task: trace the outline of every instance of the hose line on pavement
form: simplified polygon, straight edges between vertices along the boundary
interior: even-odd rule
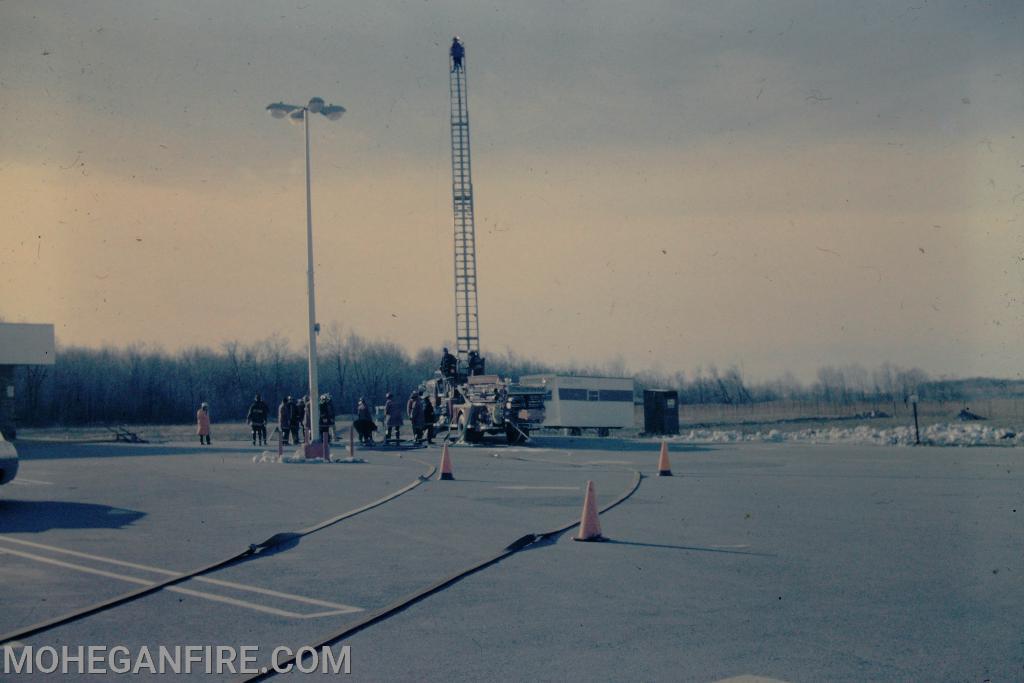
[[[493,556],[435,582],[367,615],[355,623],[337,632],[321,637],[313,647],[300,650],[303,655],[308,654],[311,649],[319,650],[383,621],[434,594],[439,592],[469,576],[495,564],[514,554],[538,543],[555,537],[579,525],[581,521],[577,520],[553,529],[537,533],[530,533],[518,538]],[[643,477],[640,472],[633,470],[634,478],[629,488],[615,500],[599,510],[602,514],[627,500],[638,488]],[[265,680],[279,673],[274,668],[268,667],[264,672],[255,675],[238,678],[238,683],[244,683]],[[285,660],[276,663],[276,669],[289,670],[291,665],[297,664],[298,657],[293,656]]]
[[[323,529],[380,506],[410,491],[426,481],[436,472],[436,467],[416,458],[409,458],[428,467],[428,471],[406,486],[379,499],[355,509],[340,514],[296,532],[283,532],[275,534],[260,543],[251,544],[244,551],[189,572],[183,573],[68,614],[0,635],[0,646],[11,641],[18,641],[114,608],[199,576],[210,573],[242,560],[261,556]]]

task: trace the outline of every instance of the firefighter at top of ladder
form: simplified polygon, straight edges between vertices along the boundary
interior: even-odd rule
[[[465,52],[464,47],[459,37],[454,36],[450,50],[450,55],[452,59],[453,67],[453,71],[462,70],[462,62]]]

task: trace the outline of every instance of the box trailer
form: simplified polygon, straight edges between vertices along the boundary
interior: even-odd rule
[[[545,397],[545,418],[542,427],[568,430],[572,433],[579,433],[584,429],[594,429],[602,436],[606,436],[611,429],[631,428],[635,426],[634,407],[634,382],[633,378],[553,375],[532,375],[519,378],[523,385],[543,385],[547,390]]]

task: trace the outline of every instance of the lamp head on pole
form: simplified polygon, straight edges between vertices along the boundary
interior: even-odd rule
[[[341,117],[346,111],[344,106],[331,104],[323,107],[320,112],[321,114],[330,120],[334,121],[340,119]]]
[[[312,97],[306,107],[280,102],[272,103],[265,108],[272,116],[279,119],[287,118],[292,123],[298,124],[303,123],[306,111],[314,114],[319,113],[329,120],[336,121],[346,112],[346,108],[332,103],[328,105],[321,97]]]
[[[279,118],[277,119],[285,118],[290,113],[297,109],[301,109],[296,105],[287,104],[282,102],[280,102],[269,104],[266,108],[274,118]]]

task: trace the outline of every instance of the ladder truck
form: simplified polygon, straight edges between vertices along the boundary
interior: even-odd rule
[[[475,229],[465,46],[457,35],[453,40],[449,52],[452,200],[454,223],[454,272],[457,363],[454,368],[443,369],[424,384],[427,394],[432,396],[442,423],[462,441],[476,444],[486,435],[504,434],[510,444],[528,440],[530,429],[544,422],[544,387],[524,386],[498,376],[485,374],[485,360],[480,355]]]

